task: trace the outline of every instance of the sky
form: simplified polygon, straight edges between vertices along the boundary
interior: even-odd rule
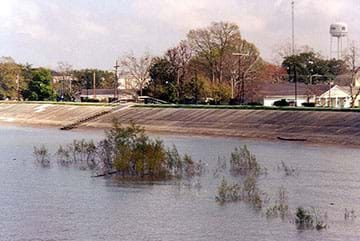
[[[0,0],[0,56],[10,56],[20,63],[30,63],[36,66],[55,68],[60,61],[67,62],[77,68],[94,68],[111,69],[116,59],[125,54],[133,52],[136,56],[146,51],[154,55],[160,55],[186,37],[187,32],[191,29],[205,27],[215,21],[230,21],[239,25],[242,37],[255,44],[259,49],[263,58],[271,62],[278,61],[277,53],[279,48],[291,41],[291,0],[153,0]],[[351,41],[360,39],[360,0],[295,0],[295,33],[297,45],[309,45],[325,57],[329,55],[330,38],[329,31],[329,24],[336,22],[346,22],[349,27],[349,37],[344,41],[344,45]]]

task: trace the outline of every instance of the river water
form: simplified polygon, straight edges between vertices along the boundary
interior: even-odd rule
[[[350,220],[344,220],[344,208],[353,209],[360,215],[360,150],[342,147],[305,145],[301,143],[270,142],[264,141],[206,137],[160,136],[168,146],[175,144],[181,153],[189,153],[196,159],[207,161],[209,173],[201,179],[201,188],[189,187],[166,183],[151,185],[128,185],[120,184],[110,179],[98,178],[91,178],[91,172],[55,167],[45,169],[34,165],[32,154],[33,146],[44,144],[54,151],[59,144],[65,144],[76,138],[81,138],[98,140],[102,137],[102,132],[94,131],[81,131],[63,132],[52,129],[41,129],[17,127],[0,127],[0,240],[174,240],[257,240],[360,240],[360,217]],[[294,210],[297,206],[314,207],[327,213],[329,229],[321,231],[309,230],[300,232],[290,221],[272,220],[266,219],[263,214],[242,203],[235,203],[220,205],[215,201],[216,187],[220,181],[211,175],[211,171],[217,161],[218,156],[228,156],[235,146],[245,145],[256,155],[259,162],[268,169],[268,175],[260,178],[260,188],[273,197],[282,185],[288,192],[290,208]],[[299,170],[298,176],[286,176],[276,168],[282,160]]]

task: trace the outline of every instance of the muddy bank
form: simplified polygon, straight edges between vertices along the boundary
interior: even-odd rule
[[[312,143],[336,144],[360,146],[360,112],[301,111],[255,110],[202,109],[141,108],[133,107],[131,108],[116,109],[111,113],[81,124],[79,128],[92,128],[103,129],[111,127],[112,118],[117,118],[122,123],[127,124],[131,122],[144,126],[146,130],[150,132],[173,133],[188,135],[206,135],[253,138],[270,139],[277,139],[277,137],[304,139]],[[0,104],[0,124],[39,126],[55,126],[59,128],[111,108],[102,106],[76,106],[41,104]]]

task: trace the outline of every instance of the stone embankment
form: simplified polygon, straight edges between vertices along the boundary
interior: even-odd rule
[[[0,123],[6,124],[29,125],[56,126],[67,126],[97,114],[110,111],[113,107],[101,106],[95,106],[65,105],[43,104],[7,104],[0,104]]]
[[[133,122],[144,126],[146,130],[154,132],[166,132],[199,135],[230,136],[235,137],[274,139],[281,137],[287,139],[305,139],[309,142],[318,143],[353,145],[360,145],[360,112],[304,111],[257,110],[202,109],[148,108],[138,108],[134,107],[107,115],[100,119],[88,122],[84,126],[99,128],[106,128],[111,126],[111,119],[116,118],[123,123]]]
[[[111,127],[112,120],[116,118],[122,123],[127,124],[131,122],[141,125],[148,131],[185,134],[190,135],[208,135],[253,138],[276,139],[280,137],[287,139],[306,139],[306,142],[352,145],[360,145],[360,112],[302,111],[258,110],[202,109],[164,108],[117,107],[97,106],[48,105],[36,104],[0,104],[0,123],[8,123],[24,125],[53,125],[59,128],[76,123],[76,127],[85,128],[99,128],[103,129]],[[99,116],[98,113],[106,113]]]

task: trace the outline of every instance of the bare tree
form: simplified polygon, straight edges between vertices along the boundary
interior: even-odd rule
[[[61,87],[62,91],[62,95],[63,95],[67,92],[69,95],[69,96],[73,96],[74,95],[72,85],[73,78],[72,74],[73,70],[73,66],[66,62],[61,61],[59,62],[58,63],[58,71],[61,76],[61,80],[60,80],[62,85]]]
[[[231,75],[232,85],[232,91],[234,92],[235,85],[237,87],[239,97],[243,103],[245,101],[246,85],[245,81],[250,81],[254,79],[254,77],[258,71],[256,65],[261,62],[260,54],[258,50],[254,44],[250,43],[245,40],[240,40],[237,44],[236,53],[229,55],[227,61],[227,65],[229,69],[228,71]]]
[[[348,51],[348,53],[345,57],[345,60],[350,70],[350,77],[348,81],[348,85],[350,89],[351,101],[351,107],[354,108],[357,100],[360,94],[360,88],[356,86],[356,82],[360,72],[360,67],[358,67],[357,63],[359,55],[359,50],[355,44],[356,43],[352,43]]]
[[[131,53],[121,58],[120,63],[122,70],[123,68],[123,73],[129,74],[132,79],[133,83],[133,88],[137,89],[139,92],[141,97],[143,94],[143,89],[149,80],[149,72],[152,62],[152,58],[150,54],[146,52],[143,56],[136,58],[133,53]]]
[[[167,51],[165,57],[171,64],[174,67],[177,74],[177,84],[179,85],[180,83],[184,78],[187,72],[187,66],[190,61],[192,57],[192,51],[190,47],[187,42],[187,41],[184,40],[179,43],[179,45]]]
[[[190,47],[187,42],[187,41],[184,40],[179,43],[179,45],[175,47],[170,49],[166,52],[165,57],[169,62],[174,70],[176,74],[176,83],[178,99],[180,97],[181,93],[180,93],[189,70],[188,66],[190,61],[192,58],[192,51]]]
[[[275,46],[274,47],[274,62],[280,65],[285,58],[293,55],[292,50],[292,46],[291,42],[284,42],[286,43],[281,43]],[[304,45],[300,46],[295,46],[294,53],[295,55],[299,55],[300,53],[309,52],[314,52],[315,54],[315,50],[309,46],[307,45]],[[316,54],[320,56],[320,53],[316,53]]]

